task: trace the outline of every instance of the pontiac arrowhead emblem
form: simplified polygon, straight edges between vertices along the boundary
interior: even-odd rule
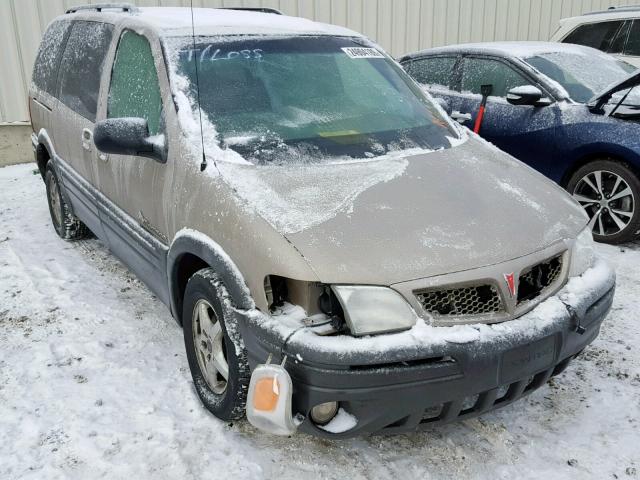
[[[509,273],[511,274],[504,274],[505,281],[506,281],[509,293],[511,298],[514,298],[516,295],[516,288],[515,284],[514,273]]]

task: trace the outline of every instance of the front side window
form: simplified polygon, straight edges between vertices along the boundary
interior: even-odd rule
[[[107,118],[135,117],[147,120],[150,135],[156,135],[161,132],[162,102],[157,73],[150,44],[145,37],[128,30],[121,35],[112,71],[108,103]]]
[[[195,113],[197,106],[196,61],[198,68],[200,105],[205,126],[204,139],[214,137],[222,148],[229,148],[251,163],[260,164],[275,164],[321,162],[329,160],[380,156],[389,152],[417,148],[428,149],[451,148],[450,139],[459,135],[399,66],[362,39],[342,37],[323,37],[301,36],[293,38],[247,37],[240,39],[226,37],[199,37],[194,51],[191,38],[168,39],[168,46],[173,88],[186,96]],[[178,104],[178,109],[184,113],[184,105]]]
[[[603,51],[609,51],[612,44],[617,35],[618,31],[622,28],[624,22],[620,20],[616,21],[611,21],[588,24],[581,25],[574,30],[561,41],[564,43],[572,43],[591,47]]]
[[[407,72],[419,83],[424,85],[440,87],[449,89],[454,67],[456,62],[456,57],[431,57],[429,58],[417,59],[408,64],[406,68]]]
[[[82,116],[91,121],[95,121],[101,76],[104,62],[112,37],[113,26],[104,23],[79,21],[74,23],[66,46],[59,72],[61,77],[60,88],[60,99],[63,103]]]
[[[34,65],[33,74],[33,81],[36,86],[51,95],[55,96],[57,83],[58,69],[64,50],[64,46],[68,30],[71,25],[70,21],[62,20],[57,20],[50,25],[43,36]]]
[[[491,95],[498,97],[505,97],[512,88],[532,83],[507,64],[497,60],[478,58],[465,58],[463,63],[462,88],[463,93],[481,94],[481,86],[489,84],[493,86]]]

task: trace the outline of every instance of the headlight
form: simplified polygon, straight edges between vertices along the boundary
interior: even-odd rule
[[[413,310],[401,295],[392,288],[372,286],[334,286],[332,288],[344,311],[345,320],[353,335],[358,336],[396,331],[409,329],[415,325],[417,317]]]
[[[581,275],[589,268],[593,265],[595,254],[595,246],[592,233],[591,228],[587,227],[577,237],[572,250],[569,275],[572,277]]]

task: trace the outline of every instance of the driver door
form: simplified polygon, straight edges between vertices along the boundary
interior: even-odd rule
[[[170,160],[164,163],[154,159],[96,152],[97,179],[101,195],[99,199],[101,219],[110,249],[119,257],[163,300],[168,298],[165,263],[169,240],[165,205],[171,185]],[[100,108],[100,118],[115,118],[136,117],[145,119],[148,123],[149,135],[162,142],[168,142],[165,126],[162,91],[158,73],[161,68],[165,80],[167,76],[159,56],[153,56],[152,45],[159,50],[159,41],[154,39],[152,44],[147,36],[126,29],[121,32],[116,50],[112,57],[112,67],[106,88],[108,92]],[[163,91],[169,91],[166,84]]]
[[[481,101],[481,85],[492,84],[492,94],[488,99],[485,112],[479,134],[503,150],[547,175],[552,165],[552,158],[556,155],[558,140],[562,134],[561,111],[556,103],[546,106],[514,105],[507,102],[506,97],[509,90],[517,86],[532,85],[544,90],[536,81],[504,60],[496,58],[467,56],[462,61],[460,84],[460,111],[471,118],[463,123],[469,128],[473,129]]]

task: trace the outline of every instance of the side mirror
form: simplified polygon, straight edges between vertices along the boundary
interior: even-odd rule
[[[435,97],[434,99],[437,104],[448,114],[446,115],[451,115],[452,111],[450,106],[448,102],[444,99],[439,97]]]
[[[166,146],[163,134],[152,138],[149,134],[147,119],[130,117],[126,118],[116,118],[103,120],[96,123],[93,136],[94,142],[98,150],[104,153],[147,157],[163,163],[166,161]]]
[[[520,105],[543,106],[548,105],[552,102],[547,98],[543,98],[543,93],[539,88],[532,85],[525,85],[513,88],[508,91],[506,99],[511,105]]]

